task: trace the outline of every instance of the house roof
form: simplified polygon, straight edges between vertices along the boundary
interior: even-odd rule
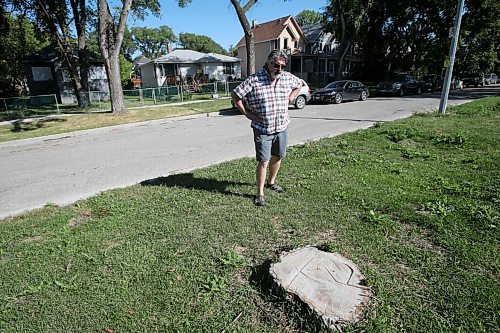
[[[208,54],[191,50],[181,49],[177,49],[169,53],[157,58],[149,62],[160,63],[208,63],[231,62],[239,62],[242,61],[238,58],[228,56],[214,53],[208,53]]]
[[[146,57],[145,56],[141,54],[140,56],[136,57],[133,61],[133,65],[136,66],[152,61]]]
[[[315,25],[311,25],[303,27],[302,26],[302,30],[304,34],[310,43],[320,42],[324,43],[329,42],[327,43],[332,43],[336,40],[332,33],[327,32],[326,33],[321,25],[322,24],[313,24]]]
[[[258,43],[267,41],[277,39],[280,35],[290,24],[295,25],[298,29],[300,33],[301,31],[300,26],[298,25],[293,16],[289,15],[274,20],[256,25],[256,27],[251,29],[254,33],[254,39],[255,43]],[[241,38],[236,47],[245,46],[245,37]]]

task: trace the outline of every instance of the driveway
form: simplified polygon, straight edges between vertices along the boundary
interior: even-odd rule
[[[0,144],[0,219],[52,203],[59,205],[67,205],[105,190],[129,186],[148,179],[180,173],[242,157],[254,156],[252,133],[247,119],[233,112],[216,113],[123,125],[10,142]],[[309,105],[301,110],[289,109],[292,120],[290,127],[290,144],[292,145],[369,127],[378,122],[407,117],[416,112],[424,112],[438,108],[440,95],[436,93],[400,98],[372,98],[362,102],[349,102],[338,105]],[[488,95],[500,95],[500,85],[485,88],[469,89],[458,92],[454,91],[450,94],[449,105],[464,103],[476,98]]]

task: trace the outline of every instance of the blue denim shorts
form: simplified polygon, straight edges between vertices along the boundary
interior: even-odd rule
[[[254,139],[256,154],[256,159],[260,162],[265,161],[269,161],[272,155],[281,158],[285,157],[288,141],[288,130],[286,129],[282,132],[271,134],[266,134],[257,129],[253,128],[254,135]]]

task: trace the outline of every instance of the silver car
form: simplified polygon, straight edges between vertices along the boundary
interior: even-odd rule
[[[311,91],[307,83],[303,80],[301,80],[303,85],[302,86],[300,90],[300,91],[295,99],[292,104],[298,109],[302,109],[311,99]]]

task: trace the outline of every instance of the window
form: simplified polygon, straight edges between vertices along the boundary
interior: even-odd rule
[[[235,69],[234,63],[224,63],[223,66],[224,68],[223,73],[226,74],[234,75]]]
[[[334,73],[334,68],[335,64],[333,60],[328,60],[327,65],[329,74],[330,73]]]
[[[32,67],[33,80],[36,81],[52,81],[53,79],[51,69],[50,67]]]
[[[271,42],[271,49],[279,49],[279,39],[277,39],[272,41]]]
[[[299,48],[299,42],[298,41],[294,41],[294,48],[297,49]]]
[[[326,68],[325,70],[325,59],[319,59],[318,64],[318,72],[321,72],[319,73],[325,72]]]
[[[284,44],[283,48],[286,49],[290,48],[289,47],[288,42],[288,38],[284,38]]]

